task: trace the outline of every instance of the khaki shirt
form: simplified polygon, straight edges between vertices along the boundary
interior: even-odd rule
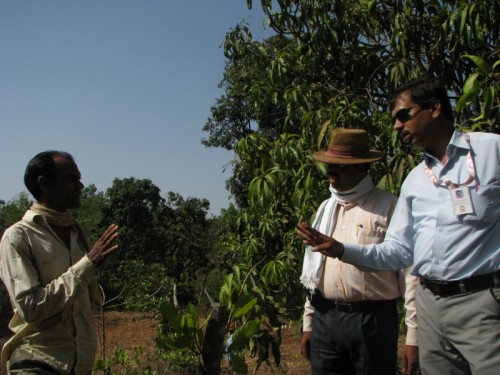
[[[38,358],[56,369],[62,374],[68,374],[72,372],[76,375],[89,373],[94,363],[97,343],[95,325],[92,307],[99,307],[101,300],[96,279],[97,269],[86,255],[83,247],[78,238],[77,228],[71,228],[70,249],[68,249],[42,216],[28,210],[21,221],[8,228],[3,235],[0,245],[0,276],[8,291],[15,314],[8,326],[15,334],[4,346],[2,352],[2,361],[6,362],[14,350],[24,351]]]
[[[408,330],[406,343],[410,345],[417,345],[416,328],[416,309],[414,300],[417,278],[406,272],[383,271],[379,272],[366,272],[361,268],[343,262],[335,258],[326,257],[322,275],[318,287],[324,297],[331,300],[353,302],[371,300],[390,300],[405,296],[406,320]],[[383,241],[397,201],[396,197],[375,187],[354,205],[350,204],[343,205],[339,204],[335,214],[336,221],[333,233],[334,238],[343,243],[353,243],[362,244],[379,243]],[[311,331],[314,309],[307,299],[303,320],[303,331]]]

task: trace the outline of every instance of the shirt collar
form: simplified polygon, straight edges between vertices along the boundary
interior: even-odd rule
[[[462,148],[463,149],[469,150],[470,146],[468,145],[464,134],[457,130],[455,130],[450,140],[448,147]]]
[[[29,223],[45,226],[48,226],[47,222],[42,215],[39,214],[31,210],[27,210],[23,217],[23,220]]]
[[[455,130],[452,135],[447,148],[446,154],[450,159],[457,153],[458,149],[462,149],[468,151],[471,149],[467,142],[463,133],[458,130]],[[437,163],[437,159],[432,155],[424,151],[424,160],[427,165],[431,165]]]

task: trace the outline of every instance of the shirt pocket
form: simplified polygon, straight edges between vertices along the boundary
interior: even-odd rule
[[[356,242],[360,244],[364,244],[381,243],[383,240],[385,236],[385,231],[377,230],[371,230],[363,228],[359,228],[359,231],[357,236],[357,240]]]
[[[474,212],[470,214],[459,215],[458,218],[459,222],[463,224],[475,227],[481,227],[490,224],[496,220],[498,207],[495,207],[494,201],[494,197],[500,195],[500,187],[493,185],[479,185],[476,192],[474,187],[469,188],[472,204]]]

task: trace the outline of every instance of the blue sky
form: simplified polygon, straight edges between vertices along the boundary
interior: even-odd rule
[[[222,93],[217,86],[222,78],[225,59],[222,47],[224,36],[242,20],[249,23],[255,38],[260,39],[269,35],[258,0],[249,11],[244,0],[90,0],[80,1],[58,0],[1,0],[0,8],[0,199],[11,200],[25,189],[22,180],[27,161],[38,152],[49,149],[65,150],[74,155],[85,185],[94,184],[101,192],[110,187],[114,178],[150,179],[159,188],[164,197],[169,190],[187,197],[207,198],[211,204],[210,214],[217,214],[228,205],[229,194],[225,189],[225,181],[231,174],[230,168],[223,171],[233,157],[233,153],[220,149],[206,149],[200,141],[208,135],[201,130],[210,114],[210,108]]]

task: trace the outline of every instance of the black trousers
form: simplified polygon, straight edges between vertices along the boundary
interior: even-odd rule
[[[24,359],[14,362],[10,361],[8,367],[8,374],[11,375],[57,375],[60,373],[45,363],[39,360],[35,359]]]
[[[60,372],[53,368],[49,365],[31,354],[26,352],[22,350],[17,349],[12,352],[10,360],[8,362],[8,375],[60,375]],[[75,374],[72,370],[70,374]],[[90,371],[88,375],[92,374]]]
[[[321,311],[316,310],[314,314],[310,351],[312,370],[312,375],[369,375],[389,375],[396,374],[397,364],[398,324],[397,306],[395,301],[375,305],[363,311],[345,312],[334,308]]]

